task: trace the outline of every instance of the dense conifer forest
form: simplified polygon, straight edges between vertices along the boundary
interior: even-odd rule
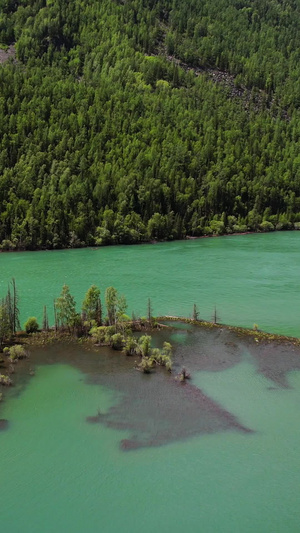
[[[252,230],[287,229],[300,226],[300,3],[296,0],[187,0],[183,2],[176,0],[0,0],[0,143],[0,245],[3,250],[71,247],[117,243],[130,243]]]

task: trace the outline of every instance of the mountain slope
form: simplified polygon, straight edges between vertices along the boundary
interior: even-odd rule
[[[300,221],[299,136],[299,52],[300,20],[298,2],[246,3],[223,0],[212,3],[195,0],[185,3],[162,1],[155,2],[131,1],[11,1],[0,0],[0,39],[5,46],[15,42],[17,59],[4,62],[0,67],[0,239],[3,249],[15,247],[30,249],[142,241],[253,229],[289,228]],[[230,87],[222,82],[231,79]]]

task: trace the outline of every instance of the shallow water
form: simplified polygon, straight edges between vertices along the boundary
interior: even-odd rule
[[[154,340],[159,346],[169,335],[175,348],[175,375],[184,363],[192,373],[192,380],[184,386],[163,370],[147,377],[133,370],[133,360],[106,348],[99,351],[72,345],[33,349],[30,360],[20,364],[15,386],[0,409],[0,417],[9,421],[8,429],[0,432],[1,530],[13,533],[92,532],[175,532],[282,533],[299,532],[300,496],[299,490],[300,456],[299,446],[300,356],[295,346],[264,344],[234,336],[225,329],[209,331],[182,327],[170,333],[159,333]],[[41,253],[0,255],[0,264],[5,266],[2,287],[13,274],[18,282],[23,314],[37,314],[44,301],[49,302],[69,276],[71,289],[79,301],[87,287],[95,282],[104,287],[112,283],[128,295],[130,304],[142,312],[146,299],[155,292],[155,310],[165,313],[187,313],[198,294],[199,309],[210,308],[214,303],[208,284],[199,273],[214,281],[211,290],[225,306],[224,321],[251,326],[247,312],[262,316],[268,307],[265,329],[298,335],[299,322],[296,315],[299,254],[299,233],[291,233],[202,240],[151,246]],[[28,376],[31,367],[36,367],[36,376]],[[30,313],[31,305],[37,305],[37,311]]]
[[[10,420],[9,429],[0,433],[1,451],[1,523],[5,530],[14,532],[95,531],[115,532],[120,531],[174,531],[241,532],[297,532],[300,516],[300,498],[298,487],[300,465],[299,438],[300,373],[293,370],[295,351],[294,346],[285,346],[287,386],[277,382],[276,371],[283,372],[279,365],[275,365],[272,379],[261,373],[258,361],[274,349],[271,345],[256,347],[255,341],[237,338],[226,331],[189,330],[175,347],[175,372],[186,362],[192,373],[192,380],[184,386],[163,370],[146,377],[133,369],[133,359],[107,349],[86,351],[84,347],[68,345],[33,350],[30,361],[21,364],[18,384],[2,407],[1,416]],[[28,377],[28,370],[35,365],[37,370],[35,377]],[[123,447],[124,441],[138,443],[138,447]],[[165,332],[155,338],[158,345],[166,337]],[[101,413],[98,421],[89,422],[90,415],[96,417]]]

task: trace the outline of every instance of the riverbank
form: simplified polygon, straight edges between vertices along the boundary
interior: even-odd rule
[[[106,243],[99,245],[78,245],[66,247],[46,248],[29,248],[19,247],[11,243],[11,247],[6,244],[4,249],[0,244],[0,253],[27,252],[42,252],[58,250],[62,251],[76,249],[91,249],[96,250],[101,248],[125,246],[136,246],[148,244],[154,244],[170,242],[177,242],[224,237],[236,237],[250,235],[261,235],[271,233],[297,232],[300,231],[300,223],[294,223],[297,224],[292,227],[278,229],[264,230],[257,230],[217,233],[193,236],[195,235],[187,235],[180,239],[152,239],[135,242]]]

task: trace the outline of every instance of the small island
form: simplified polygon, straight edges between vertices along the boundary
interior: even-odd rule
[[[0,363],[0,385],[9,386],[13,384],[11,376],[14,372],[14,364],[28,356],[27,345],[44,345],[56,341],[62,341],[73,339],[90,342],[96,346],[108,346],[115,350],[121,351],[124,355],[136,357],[134,365],[137,370],[147,374],[157,366],[165,367],[170,373],[172,369],[172,347],[170,343],[164,341],[162,349],[151,346],[151,331],[163,327],[152,315],[151,300],[148,300],[148,316],[142,318],[130,317],[126,314],[127,306],[126,298],[118,293],[114,287],[108,287],[105,292],[105,313],[100,296],[100,290],[96,285],[92,285],[87,292],[81,306],[81,313],[76,312],[76,303],[67,285],[63,286],[60,296],[54,300],[54,326],[50,327],[47,309],[44,305],[42,328],[38,323],[36,317],[29,317],[24,326],[24,330],[21,330],[19,317],[20,313],[18,305],[19,297],[14,278],[0,304],[0,350],[1,354]]]

